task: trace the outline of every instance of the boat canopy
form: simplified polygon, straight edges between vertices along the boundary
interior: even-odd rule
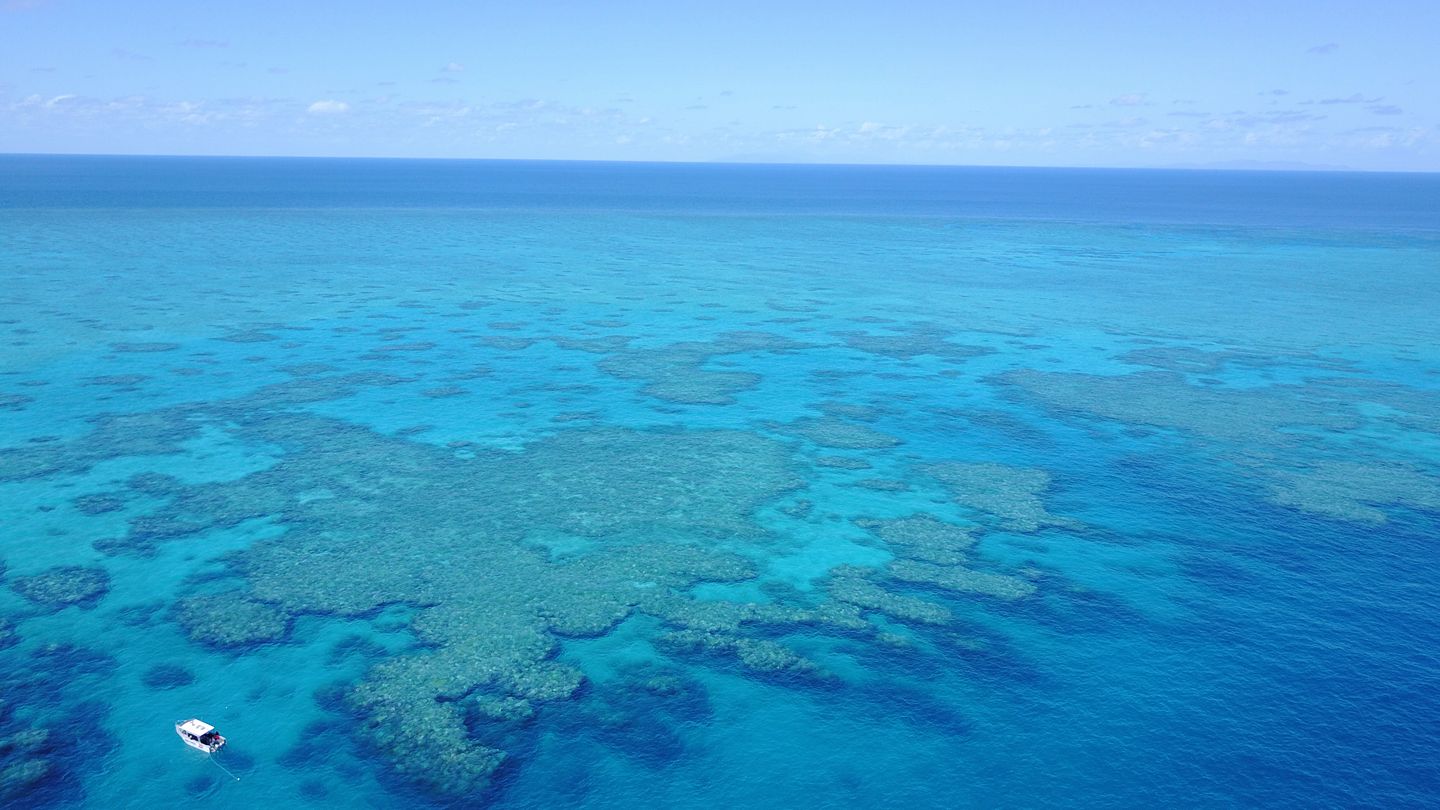
[[[179,725],[179,730],[185,733],[198,737],[202,736],[214,730],[214,726],[203,722],[197,719],[190,719]]]

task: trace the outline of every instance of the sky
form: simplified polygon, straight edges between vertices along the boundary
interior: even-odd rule
[[[1299,166],[1394,171],[1440,171],[1440,0],[1135,2],[1022,0],[849,2],[577,0],[573,2],[229,0],[0,0],[0,153],[51,153],[340,156],[1072,166]]]

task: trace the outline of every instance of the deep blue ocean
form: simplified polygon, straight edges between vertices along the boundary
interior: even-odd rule
[[[0,156],[0,805],[7,807],[491,807],[496,808],[1435,807],[1440,788],[1440,175],[871,167]],[[181,745],[172,724],[192,716],[216,725],[230,743],[212,758]]]

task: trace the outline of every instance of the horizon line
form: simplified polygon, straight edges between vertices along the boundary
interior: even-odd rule
[[[18,152],[0,151],[0,157],[142,158],[175,159],[419,161],[446,162],[546,163],[629,165],[818,167],[849,168],[1011,169],[1113,171],[1177,171],[1255,173],[1356,174],[1438,174],[1440,169],[1358,169],[1345,166],[1316,165],[1295,161],[1236,160],[1158,165],[1100,166],[1092,165],[922,163],[907,163],[741,160],[643,160],[576,158],[505,158],[436,156],[229,154],[42,152]]]

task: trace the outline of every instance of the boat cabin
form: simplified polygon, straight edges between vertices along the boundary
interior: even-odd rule
[[[218,733],[213,726],[198,719],[191,719],[176,723],[175,730],[185,744],[202,751],[213,753],[221,748],[226,742],[225,738]]]

